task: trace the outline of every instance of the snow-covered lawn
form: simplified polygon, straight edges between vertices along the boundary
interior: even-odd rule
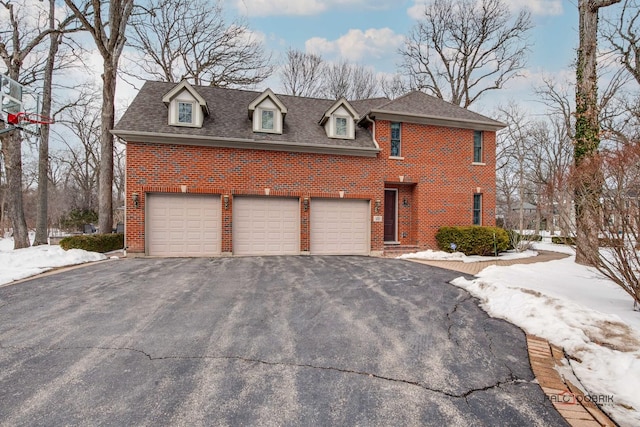
[[[623,426],[640,426],[640,312],[633,311],[633,300],[612,282],[599,276],[596,270],[575,264],[575,256],[564,259],[545,263],[519,264],[506,267],[491,266],[480,272],[475,280],[455,279],[452,283],[467,290],[481,301],[482,306],[491,316],[505,319],[519,326],[528,333],[542,337],[565,350],[571,358],[570,367],[590,395],[613,395],[614,404],[601,407]],[[572,249],[563,245],[536,244],[535,248],[539,250],[554,250],[572,253]]]
[[[526,258],[538,256],[537,252],[530,250],[520,252],[510,251],[501,254],[497,257],[493,256],[467,256],[460,252],[449,253],[441,251],[426,250],[426,251],[404,254],[397,257],[399,259],[412,259],[433,260],[456,261],[461,261],[465,263],[471,263],[484,261],[505,260]]]
[[[55,245],[45,245],[16,250],[13,250],[13,239],[9,238],[0,239],[0,285],[33,276],[54,268],[79,264],[107,259],[106,255],[77,249],[73,249],[66,251]]]

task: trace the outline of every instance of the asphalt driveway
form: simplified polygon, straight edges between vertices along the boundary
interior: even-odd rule
[[[203,259],[133,259],[107,262],[0,288],[0,422],[4,425],[461,425],[566,425],[533,380],[522,331],[504,321],[489,318],[466,292],[446,283],[461,274],[404,261],[361,257],[308,257],[301,256]]]

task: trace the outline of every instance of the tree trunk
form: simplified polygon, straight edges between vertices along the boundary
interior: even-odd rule
[[[597,73],[596,69],[598,12],[600,8],[621,1],[619,0],[579,0],[579,43],[576,77],[576,125],[574,154],[576,170],[575,183],[576,237],[576,262],[582,264],[593,264],[599,248],[598,234],[600,213],[599,202],[603,179],[597,158],[599,143],[599,123],[597,97]]]
[[[112,63],[111,58],[104,58],[103,88],[102,95],[101,136],[101,154],[99,172],[99,228],[101,233],[111,233],[113,226],[113,211],[112,207],[113,197],[112,187],[113,185],[113,136],[109,131],[114,128],[115,116],[115,109],[114,105],[115,99],[116,80],[117,76],[116,72],[116,68]]]
[[[49,140],[50,128],[47,123],[41,127],[38,167],[37,213],[36,224],[36,232],[33,246],[48,244],[48,198]],[[60,35],[56,33],[52,32],[49,36],[50,43],[46,66],[44,72],[42,107],[41,115],[51,117],[52,87],[53,73]],[[49,25],[52,30],[55,26],[55,0],[50,0],[49,17]]]
[[[4,135],[2,142],[2,148],[5,161],[5,166],[7,179],[8,205],[9,216],[12,224],[14,241],[14,249],[26,248],[30,246],[27,227],[24,215],[22,185],[22,161],[21,157],[22,153],[21,148],[22,139],[20,131],[16,130]]]

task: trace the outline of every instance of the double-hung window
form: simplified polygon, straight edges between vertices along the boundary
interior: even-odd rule
[[[482,194],[474,194],[473,197],[473,225],[481,225],[482,200]]]
[[[483,131],[474,131],[473,155],[473,163],[483,163]]]
[[[348,134],[348,125],[347,118],[345,117],[335,117],[335,135],[341,137],[346,137]]]
[[[391,157],[401,157],[401,123],[395,122],[391,122],[391,151],[390,153]]]
[[[275,113],[273,110],[261,110],[261,128],[262,130],[273,131],[275,125],[274,121]]]
[[[178,123],[183,124],[193,124],[193,103],[189,102],[178,102]]]

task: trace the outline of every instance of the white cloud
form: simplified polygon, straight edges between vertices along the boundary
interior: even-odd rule
[[[364,31],[357,29],[350,29],[348,33],[333,41],[328,40],[325,38],[315,37],[308,40],[305,45],[307,52],[314,53],[323,56],[336,56],[355,62],[359,61],[365,58],[370,59],[379,59],[394,52],[403,42],[404,36],[394,33],[394,31],[388,28],[382,28],[380,29],[368,29]]]
[[[525,8],[529,9],[533,15],[546,16],[544,15],[553,16],[560,15],[564,12],[562,0],[504,0],[512,11],[518,11]],[[431,2],[428,0],[414,0],[414,5],[407,10],[407,14],[413,19],[420,19],[423,15],[424,9],[426,4]]]
[[[313,15],[325,11],[327,7],[326,3],[319,0],[237,0],[237,7],[240,12],[247,15],[254,16],[285,15]]]
[[[251,16],[295,15],[314,15],[322,13],[332,8],[336,8],[348,6],[355,6],[364,7],[371,10],[382,9],[392,6],[396,4],[396,0],[235,0],[236,6],[240,13]]]

